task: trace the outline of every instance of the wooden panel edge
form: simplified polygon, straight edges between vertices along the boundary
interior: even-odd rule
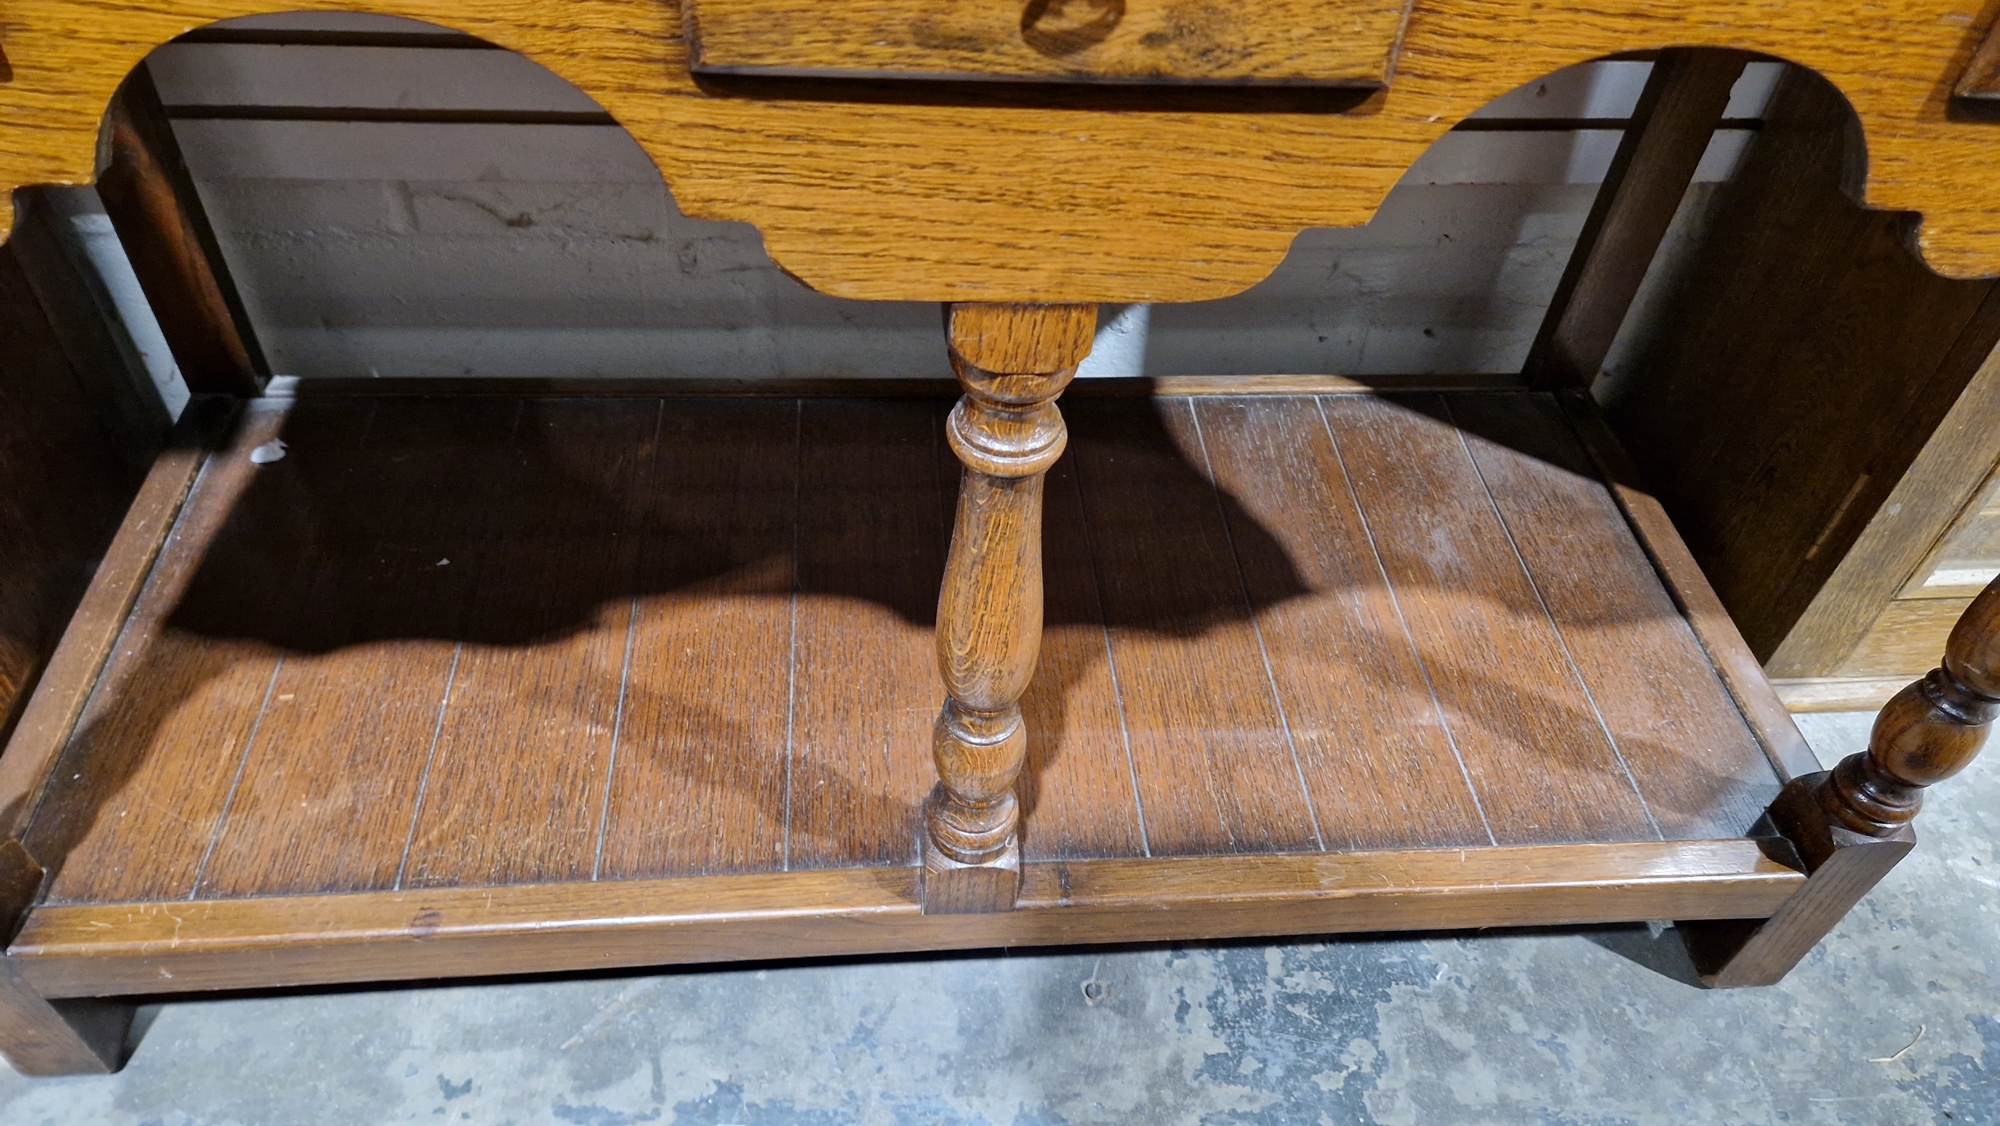
[[[267,386],[263,397],[280,399],[366,397],[954,397],[961,392],[955,378],[894,378],[794,377],[758,379],[658,378],[409,377],[381,378],[277,376]],[[1360,375],[1271,374],[1235,376],[1098,377],[1075,380],[1065,392],[1067,397],[1136,396],[1351,394],[1477,391],[1526,391],[1526,384],[1517,373]]]
[[[1959,514],[1978,498],[2000,454],[2000,343],[2000,284],[1983,301],[1940,366],[1943,371],[1965,363],[1974,371],[1954,402],[1766,663],[1773,675],[1790,678],[1826,675],[1836,670],[1860,644],[1886,606],[1939,548]]]
[[[1025,865],[1019,908],[988,915],[923,915],[917,900],[917,869],[900,868],[252,899],[37,907],[7,953],[33,986],[49,997],[105,996],[896,952],[1088,943],[1172,941],[1370,931],[1598,923],[1648,919],[1765,917],[1805,879],[1748,839],[1728,840],[1092,861]]]
[[[156,457],[65,631],[0,758],[0,837],[18,838],[32,813],[48,774],[62,750],[191,491],[208,454],[189,425]]]
[[[1916,677],[1910,676],[1888,678],[1870,677],[1830,677],[1774,678],[1771,682],[1774,690],[1790,712],[1797,713],[1813,713],[1866,710],[1877,710]]]
[[[1782,782],[1822,769],[1750,649],[1658,500],[1642,484],[1635,464],[1584,392],[1558,395],[1573,428],[1673,598]]]

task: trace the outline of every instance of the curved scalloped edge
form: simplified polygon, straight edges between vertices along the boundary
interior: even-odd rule
[[[1392,88],[1360,112],[1237,114],[773,100],[705,93],[689,75],[678,10],[660,0],[571,0],[558,6],[515,0],[396,0],[392,3],[282,5],[265,0],[166,0],[148,11],[107,0],[13,0],[1,42],[13,77],[0,82],[0,186],[90,181],[101,113],[121,79],[156,45],[216,20],[280,10],[352,10],[417,19],[481,37],[533,59],[596,99],[647,151],[688,215],[755,224],[780,268],[828,294],[861,299],[988,301],[1190,301],[1230,296],[1265,278],[1304,227],[1363,225],[1421,152],[1458,121],[1507,90],[1568,65],[1622,52],[1671,46],[1727,46],[1790,60],[1827,76],[1854,105],[1871,153],[1866,204],[1924,214],[1916,244],[1931,267],[1950,277],[2000,275],[2000,190],[1994,184],[2000,124],[1954,115],[1951,92],[1983,37],[1972,13],[1944,13],[1911,0],[1800,5],[1779,14],[1752,0],[1697,0],[1665,9],[1650,0],[1611,0],[1587,10],[1520,0],[1442,0],[1413,7]]]

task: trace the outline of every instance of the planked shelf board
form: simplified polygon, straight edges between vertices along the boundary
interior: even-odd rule
[[[146,495],[186,499],[169,521],[156,500],[132,518],[89,606],[130,606],[123,628],[78,635],[39,689],[62,724],[23,726],[0,761],[8,808],[30,813],[24,843],[51,875],[7,953],[45,996],[73,996],[871,951],[1404,928],[1770,915],[1805,879],[1781,847],[1745,837],[1786,780],[1784,717],[1765,685],[1717,672],[1741,661],[1741,640],[1694,605],[1684,549],[1599,474],[1603,446],[1554,395],[1485,387],[1385,391],[1289,376],[1236,396],[1218,379],[1066,398],[1072,442],[1046,487],[1046,640],[1028,697],[1021,906],[1003,915],[921,915],[916,892],[920,806],[935,780],[930,729],[942,696],[931,634],[959,475],[942,435],[948,395],[840,396],[826,383],[723,397],[622,385],[578,397],[488,383],[372,396],[353,384],[256,400],[197,470],[173,450]]]

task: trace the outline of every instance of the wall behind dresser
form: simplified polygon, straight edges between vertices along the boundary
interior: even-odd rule
[[[948,374],[935,306],[852,302],[819,296],[776,270],[752,227],[684,217],[635,143],[580,92],[523,58],[426,25],[371,16],[321,13],[263,17],[220,24],[158,50],[151,64],[194,176],[276,371],[301,376],[931,376]],[[1088,375],[1518,371],[1650,64],[1613,61],[1573,68],[1504,96],[1426,153],[1365,229],[1307,231],[1268,281],[1228,301],[1109,309]],[[1776,63],[1751,65],[1711,146],[1637,316],[1670,282],[1698,233],[1714,187],[1732,174],[1776,77]]]

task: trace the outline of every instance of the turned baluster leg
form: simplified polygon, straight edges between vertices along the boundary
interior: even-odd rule
[[[933,748],[940,781],[925,806],[923,906],[926,913],[972,913],[1010,910],[1018,893],[1020,865],[1014,783],[1025,757],[1026,737],[1019,702],[1035,670],[1042,632],[1041,517],[1044,474],[1063,452],[1067,433],[1054,401],[1090,349],[1096,306],[959,304],[947,310],[950,358],[965,393],[951,414],[946,428],[951,446],[964,466],[954,529],[937,613],[937,653],[947,698],[934,726]]]
[[[1703,979],[1718,987],[1769,984],[1781,979],[1916,843],[1910,823],[1919,810],[1923,789],[1959,772],[1976,757],[2000,708],[2000,580],[1995,580],[1974,601],[1951,632],[1942,665],[1895,696],[1879,713],[1866,751],[1847,757],[1831,771],[1799,777],[1788,784],[1768,811],[1771,822],[1796,847],[1809,875],[1806,884],[1769,919],[1680,925]]]

